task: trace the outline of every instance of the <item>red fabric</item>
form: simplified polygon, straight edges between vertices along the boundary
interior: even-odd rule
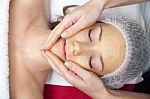
[[[44,91],[44,99],[93,99],[91,98],[84,93],[78,89],[74,87],[70,86],[66,86],[68,87],[64,86],[51,85],[47,85],[46,83]]]
[[[127,84],[129,85],[125,85],[121,88],[118,90],[128,91],[132,91],[134,89],[134,85],[132,84]]]
[[[72,86],[67,86],[67,87],[65,86],[51,85],[46,84],[44,90],[44,99],[93,99],[78,89]],[[134,86],[135,85],[125,85],[125,86],[120,89],[120,90],[131,91],[133,90]]]

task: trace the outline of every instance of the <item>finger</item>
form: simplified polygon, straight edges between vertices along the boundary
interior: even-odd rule
[[[64,65],[75,73],[80,77],[83,79],[85,79],[85,78],[90,76],[90,75],[89,71],[84,70],[86,69],[80,68],[82,67],[77,64],[70,61],[66,62],[65,61]]]
[[[66,15],[62,22],[56,26],[52,32],[51,33],[46,42],[42,48],[43,50],[47,50],[51,48],[53,45],[58,39],[63,31],[67,28],[71,26],[75,21],[76,23],[77,18],[75,17],[70,16],[72,15]]]
[[[58,39],[60,36],[59,32],[60,34],[62,30],[63,29],[59,28],[60,24],[58,24],[51,32],[46,41],[42,47],[41,49],[43,50],[47,50],[51,48]]]
[[[77,22],[66,30],[61,34],[61,37],[66,38],[68,38],[74,35],[80,31],[80,30],[84,29],[84,28],[89,26],[90,25],[86,22],[88,21],[85,21],[85,20],[82,16]]]
[[[77,87],[81,86],[82,85],[83,86],[84,85],[84,81],[81,79],[83,78],[81,78],[76,74],[72,71],[68,69],[68,71],[65,75],[65,79],[71,84]]]
[[[64,75],[60,72],[59,67],[58,69],[56,65],[52,60],[52,59],[47,56],[44,52],[42,52],[43,56],[47,59],[49,64],[50,64],[51,68],[60,75],[62,76]]]
[[[79,20],[78,16],[70,14],[69,14],[67,15],[66,15],[64,19],[63,19],[61,23],[62,23],[63,26],[64,24],[65,29],[69,28],[71,26],[76,22],[77,22],[78,18]]]
[[[64,66],[62,61],[54,54],[49,51],[45,51],[46,56],[47,54],[48,60],[52,60],[55,65],[59,70],[60,72],[64,74],[65,73],[68,71],[66,67]]]
[[[65,79],[71,84],[77,87],[78,88],[85,86],[85,84],[84,80],[80,77],[78,76],[80,75],[78,75],[69,69],[68,70],[67,74],[66,72],[65,75]]]
[[[60,76],[62,76],[70,83],[76,86],[79,86],[84,84],[84,81],[77,75],[73,72],[67,69],[63,64],[61,60],[59,60],[59,58],[52,53],[51,53],[48,51],[44,52],[47,54],[48,58],[49,61],[50,59],[50,57],[54,64],[55,63],[54,67],[55,66],[58,67],[60,72],[63,74]]]

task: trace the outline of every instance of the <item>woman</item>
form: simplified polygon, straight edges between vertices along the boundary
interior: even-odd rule
[[[53,19],[53,15],[60,15],[62,14],[59,8],[66,4],[77,4],[78,1],[82,4],[81,5],[77,10],[73,11],[74,12],[70,14],[65,17],[62,22],[60,26],[59,24],[59,28],[61,28],[56,35],[50,37],[47,41],[49,41],[49,45],[48,43],[46,47],[45,45],[43,48],[44,49],[50,48],[57,39],[55,38],[61,37],[59,36],[66,38],[75,34],[80,30],[83,28],[87,27],[93,23],[91,22],[95,22],[97,18],[101,13],[104,9],[112,7],[120,6],[137,3],[140,2],[145,1],[147,0],[138,0],[128,1],[104,0],[98,1],[100,0],[92,0],[82,5],[84,1],[88,1],[89,0],[77,0],[77,2],[75,2],[67,0],[66,1],[64,0],[63,3],[58,0],[55,2],[52,0],[50,8],[51,9],[51,13],[52,15],[50,19]],[[137,22],[142,25],[145,30],[148,30],[149,25],[148,22],[150,22],[146,19],[149,19],[147,13],[148,15],[148,12],[149,4],[145,5],[140,4],[136,4],[134,5],[122,7],[119,8],[109,9],[112,15],[115,13],[116,14],[120,14],[126,17],[127,18],[135,20]],[[100,85],[104,85],[102,84],[100,84],[96,86],[95,84],[91,84],[83,87],[83,84],[79,83],[81,81],[76,81],[74,77],[70,74],[66,74],[65,76],[61,76],[64,78],[68,80],[69,81],[70,79],[75,80],[71,82],[71,83],[81,90],[85,88],[84,92],[87,93],[93,88],[92,85],[96,88]],[[75,73],[82,78],[84,78],[84,77],[80,75],[90,74],[90,72],[88,72],[88,73],[81,68],[79,68],[79,65],[75,64],[74,64],[70,62],[72,67],[72,68],[67,67],[67,65],[65,65],[66,67],[74,72],[73,74]],[[138,93],[132,93],[118,92],[114,94],[123,94],[118,97],[122,98],[120,97],[133,98],[137,97],[140,98],[147,95],[142,95]],[[59,79],[57,75],[56,76],[49,77],[53,79],[51,81],[49,78],[48,83],[54,84],[54,81],[60,81],[62,82],[62,80],[58,80]],[[92,83],[92,81],[85,79],[87,80],[83,80],[88,83]],[[150,65],[147,65],[145,69],[146,72],[150,66]],[[143,10],[145,11],[141,11],[140,6],[142,5],[144,9]],[[93,77],[90,78],[93,79],[93,83],[97,78]],[[149,37],[149,35],[148,31],[146,31],[144,32],[148,35],[146,36]],[[55,69],[56,73],[58,69],[53,68],[54,71]],[[98,94],[103,92],[95,92],[96,95],[96,93]],[[67,78],[67,76],[70,76],[70,78]],[[58,82],[56,83],[56,85],[59,84]],[[144,14],[142,16],[142,13],[146,13]],[[54,78],[58,78],[57,80]],[[108,95],[107,93],[106,97]],[[76,72],[79,71],[81,72]],[[54,7],[53,5],[54,3]],[[147,8],[147,12],[146,10]]]
[[[39,99],[43,98],[43,93],[45,81],[47,77],[48,73],[51,69],[49,65],[45,60],[42,55],[40,49],[46,39],[51,31],[48,26],[44,9],[44,1],[38,1],[38,2],[34,0],[30,1],[18,0],[12,0],[10,8],[10,20],[9,43],[9,47],[10,69],[10,78],[11,98],[16,99],[22,97],[22,99],[27,98],[32,99],[34,98]],[[80,31],[81,33],[78,34],[69,39],[66,39],[66,46],[67,52],[65,56],[63,52],[65,50],[58,45],[60,44],[64,48],[64,39],[59,39],[55,46],[51,49],[52,55],[56,54],[61,60],[65,60],[65,58],[76,62],[80,64],[84,68],[92,71],[100,76],[102,76],[114,71],[117,70],[124,60],[125,56],[125,50],[126,44],[125,39],[122,34],[117,28],[110,24],[98,23],[93,26]],[[83,49],[79,49],[80,44],[85,44],[85,41],[89,46],[93,46],[92,50]],[[76,48],[70,48],[75,40],[74,46],[78,49],[74,52],[74,55],[69,53],[68,49],[72,50]],[[138,65],[142,67],[141,68],[138,73],[143,70],[143,65],[147,62],[146,57],[138,58],[144,60],[144,64]],[[99,51],[98,46],[94,42],[99,42],[100,46],[105,49]],[[114,54],[110,51],[105,52],[106,49],[108,50],[113,49],[118,56],[114,56]],[[88,63],[83,64],[79,59],[91,61]],[[141,51],[145,50],[146,46],[143,42],[143,50],[139,50]],[[140,34],[142,38],[141,38],[144,42],[144,35]],[[97,66],[97,63],[101,63],[101,67]],[[109,81],[108,88],[115,85],[110,85]],[[85,51],[89,52],[86,56],[84,52]],[[107,67],[107,65],[113,66],[114,68]],[[104,56],[96,56],[97,53]],[[143,54],[145,55],[148,51],[144,51]],[[109,47],[104,45],[108,43]],[[103,20],[107,22],[107,18]],[[91,58],[91,54],[95,54]],[[140,27],[137,26],[138,31]],[[101,39],[103,43],[100,44]],[[107,60],[110,58],[114,60]],[[133,77],[138,75],[136,73]],[[93,59],[97,61],[97,62],[94,62]],[[111,32],[114,32],[113,36]],[[92,34],[94,32],[97,34]],[[120,60],[116,62],[115,60]],[[111,30],[107,28],[111,28]],[[106,80],[108,79],[104,79],[104,81]],[[99,72],[102,71],[104,72]]]

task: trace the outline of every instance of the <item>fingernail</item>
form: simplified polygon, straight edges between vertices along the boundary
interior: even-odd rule
[[[69,62],[65,62],[64,65],[69,68],[71,68],[71,64]]]
[[[68,32],[63,32],[61,35],[62,38],[66,37],[68,34]]]

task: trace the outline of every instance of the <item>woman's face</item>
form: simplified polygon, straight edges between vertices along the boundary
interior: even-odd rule
[[[121,65],[124,59],[125,53],[125,44],[124,39],[120,31],[113,26],[105,23],[96,23],[96,24],[88,28],[81,30],[80,32],[73,36],[69,38],[64,40],[65,39],[60,38],[52,48],[51,51],[64,61],[66,60],[70,60],[77,63],[82,67],[85,69],[93,72],[100,76],[105,75],[114,71]]]

